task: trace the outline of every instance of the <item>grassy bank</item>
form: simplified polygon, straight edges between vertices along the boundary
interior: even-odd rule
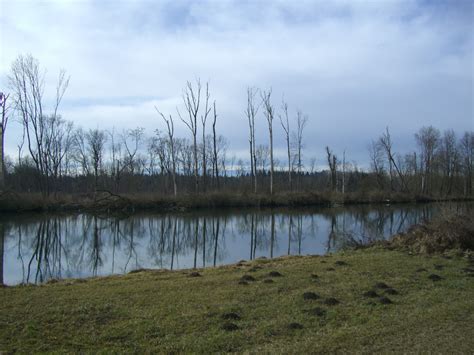
[[[217,268],[194,271],[138,271],[127,275],[83,280],[66,280],[39,286],[19,286],[0,289],[0,352],[100,351],[141,352],[147,351],[168,352],[216,352],[239,351],[274,352],[356,352],[405,351],[446,353],[457,352],[470,353],[474,347],[474,303],[473,260],[463,255],[415,255],[379,247],[322,257],[288,257],[271,260],[263,259]]]
[[[43,211],[79,211],[84,210],[93,211],[128,212],[140,210],[170,211],[179,210],[189,210],[203,208],[231,208],[254,207],[292,207],[315,206],[328,206],[336,204],[346,205],[380,203],[402,203],[448,201],[471,201],[473,200],[460,197],[440,198],[397,193],[389,194],[380,192],[362,193],[348,193],[344,195],[337,193],[297,192],[289,193],[277,193],[272,196],[265,194],[247,194],[223,192],[170,196],[155,194],[126,194],[118,195],[103,191],[96,194],[58,194],[47,197],[37,194],[21,194],[10,192],[0,195],[0,212]]]

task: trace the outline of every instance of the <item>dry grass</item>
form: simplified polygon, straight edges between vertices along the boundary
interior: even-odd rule
[[[418,253],[425,253],[429,254],[438,253],[442,253],[449,250],[459,250],[464,251],[469,250],[474,251],[474,216],[468,214],[462,215],[444,214],[430,222],[422,225],[413,226],[408,232],[396,235],[387,243],[390,248],[403,249]]]

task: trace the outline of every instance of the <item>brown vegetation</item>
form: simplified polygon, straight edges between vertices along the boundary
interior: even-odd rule
[[[415,253],[442,253],[451,250],[474,251],[474,216],[466,214],[464,215],[453,215],[443,216],[425,224],[413,226],[408,232],[396,235],[386,244],[391,248],[408,250]]]

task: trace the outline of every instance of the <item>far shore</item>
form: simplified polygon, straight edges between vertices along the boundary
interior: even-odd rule
[[[125,212],[152,211],[159,212],[190,211],[200,209],[225,208],[239,208],[308,207],[312,206],[327,207],[345,205],[372,204],[394,204],[440,202],[467,202],[474,201],[472,197],[455,196],[447,197],[437,197],[397,193],[372,192],[368,193],[349,193],[345,194],[325,192],[321,193],[308,191],[304,192],[292,192],[276,193],[272,196],[268,194],[213,192],[198,194],[184,194],[175,196],[145,193],[127,194],[117,194],[104,190],[95,192],[78,194],[55,194],[48,196],[44,196],[38,193],[19,193],[8,191],[0,195],[0,212],[5,213],[36,212]]]

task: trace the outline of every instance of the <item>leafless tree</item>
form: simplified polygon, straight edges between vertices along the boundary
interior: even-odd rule
[[[456,136],[454,130],[446,130],[443,135],[440,146],[440,162],[442,166],[442,171],[443,175],[442,182],[440,186],[440,195],[444,190],[445,195],[451,194],[455,175],[459,169],[459,157]]]
[[[208,116],[211,111],[211,107],[209,107],[209,100],[210,96],[209,91],[209,85],[210,84],[206,83],[205,104],[204,112],[201,116],[202,132],[202,159],[203,181],[203,190],[205,193],[207,186],[207,173],[206,140],[206,124]]]
[[[435,162],[435,158],[436,152],[439,146],[440,140],[440,134],[439,130],[431,126],[427,127],[422,127],[419,132],[415,134],[415,138],[418,145],[420,149],[421,154],[422,166],[422,193],[431,192],[432,186],[432,175],[434,167]]]
[[[216,182],[217,188],[218,190],[220,186],[219,183],[219,179],[218,158],[217,141],[216,132],[217,114],[216,107],[216,103],[214,100],[213,105],[213,122],[212,126],[213,132],[213,174]]]
[[[99,174],[101,167],[104,149],[107,138],[105,132],[98,129],[90,129],[86,135],[87,147],[90,158],[94,172],[94,189],[97,190],[98,186],[98,180]]]
[[[384,161],[383,154],[384,156],[383,148],[378,142],[372,141],[369,147],[369,154],[370,162],[372,170],[375,175],[380,189],[384,190]]]
[[[265,110],[264,112],[268,125],[270,145],[270,195],[273,195],[274,171],[273,147],[273,129],[274,109],[271,103],[271,93],[272,93],[271,89],[269,91],[265,91],[261,93],[262,101]]]
[[[170,151],[171,155],[172,165],[172,170],[173,188],[174,196],[177,196],[177,192],[176,171],[176,158],[175,149],[174,128],[174,124],[173,119],[171,115],[169,115],[169,119],[165,117],[165,115],[159,111],[157,107],[155,105],[155,108],[158,113],[162,118],[166,124],[167,125],[169,144]]]
[[[397,172],[403,187],[406,192],[410,192],[408,186],[402,173],[395,160],[394,152],[393,152],[391,136],[387,126],[386,130],[379,139],[379,143],[383,148],[386,154],[387,158],[389,162],[389,170],[391,185],[391,190],[393,190],[393,168]]]
[[[298,180],[297,178],[298,185],[297,189],[300,189],[300,180],[302,172],[302,160],[303,138],[303,132],[308,120],[308,117],[298,110],[297,113],[297,127],[295,139],[296,144],[297,156]]]
[[[330,179],[331,189],[332,191],[336,191],[337,185],[337,158],[332,152],[329,148],[330,147],[326,146],[327,159],[330,171]]]
[[[292,162],[290,144],[290,127],[288,113],[288,105],[283,99],[282,101],[282,109],[283,115],[279,115],[281,125],[285,133],[285,137],[287,149],[288,169],[288,185],[290,192],[292,189]]]
[[[51,132],[47,130],[55,126],[49,124],[51,120],[56,120],[58,116],[58,109],[69,83],[69,78],[65,76],[65,71],[61,69],[56,90],[56,98],[52,109],[53,114],[48,117],[43,111],[44,76],[37,60],[30,55],[24,56],[20,56],[12,63],[11,73],[9,77],[10,86],[13,91],[13,97],[14,105],[19,114],[21,122],[24,128],[29,152],[40,175],[40,185],[43,193],[49,194],[50,190],[50,182],[51,162],[47,146],[49,136]]]
[[[126,157],[126,165],[128,168],[129,172],[133,175],[138,167],[137,159],[136,159],[144,137],[144,128],[138,127],[134,129],[130,129],[126,131],[122,134],[122,142],[125,149]]]
[[[192,83],[188,81],[185,89],[183,93],[183,101],[188,115],[187,119],[183,118],[178,109],[177,111],[180,118],[183,123],[187,126],[191,133],[193,138],[193,157],[194,165],[195,187],[195,192],[198,193],[199,191],[198,163],[197,130],[197,120],[199,113],[200,104],[201,96],[201,84],[200,79],[197,79],[196,88],[193,87]]]
[[[0,191],[3,191],[5,188],[5,176],[4,149],[4,140],[9,116],[8,111],[9,106],[7,105],[9,96],[9,94],[5,94],[0,91],[0,108],[1,112],[0,131]]]
[[[473,186],[473,175],[474,153],[474,132],[465,132],[460,141],[459,145],[459,149],[461,157],[461,162],[464,178],[464,184],[463,188],[465,196],[472,196]]]
[[[248,87],[247,90],[247,107],[245,111],[246,116],[248,120],[249,128],[249,142],[250,152],[251,174],[253,181],[254,189],[254,193],[257,193],[257,166],[256,162],[257,158],[256,153],[255,128],[255,119],[258,112],[260,106],[255,101],[255,97],[258,91],[257,89]]]

